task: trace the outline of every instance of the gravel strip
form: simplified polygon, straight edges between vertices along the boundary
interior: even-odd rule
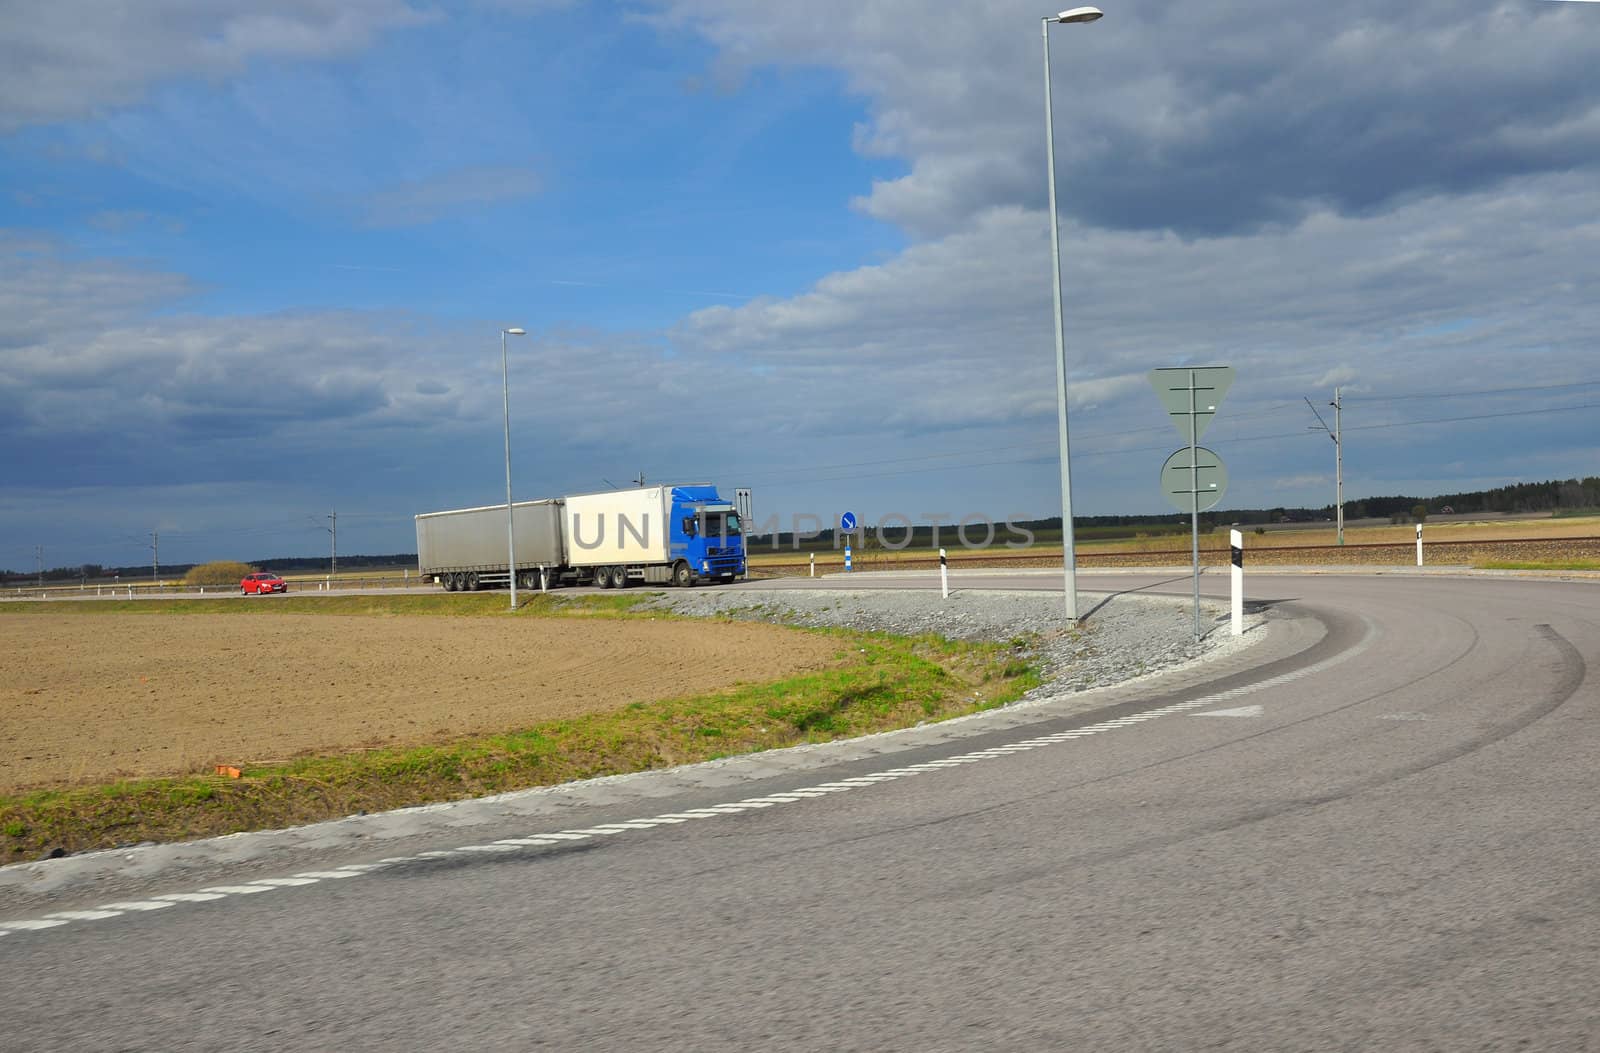
[[[1226,609],[1202,601],[1202,620],[1209,633],[1199,643],[1193,641],[1193,601],[1177,597],[1130,594],[1081,596],[1088,616],[1079,628],[1069,627],[1060,597],[1035,591],[959,590],[943,601],[937,592],[905,590],[785,590],[723,592],[707,589],[668,592],[647,606],[697,618],[719,616],[811,627],[841,627],[906,635],[934,634],[948,639],[1011,642],[1020,654],[1041,664],[1044,683],[1021,700],[1023,704],[1114,684],[1236,651],[1264,635],[1248,632],[1239,638],[1228,634]],[[1247,630],[1261,616],[1246,616]]]

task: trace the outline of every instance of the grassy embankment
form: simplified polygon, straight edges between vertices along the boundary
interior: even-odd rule
[[[839,630],[803,629],[838,640],[837,666],[821,671],[724,692],[631,705],[620,711],[582,716],[423,748],[366,750],[247,768],[240,779],[205,773],[0,796],[0,863],[39,858],[58,848],[70,852],[282,826],[423,803],[452,800],[609,774],[638,771],[805,743],[831,740],[943,719],[994,707],[1016,699],[1039,682],[1037,669],[1022,656],[1023,643],[974,644]],[[225,612],[242,616],[278,612],[386,616],[631,618],[664,616],[633,611],[646,595],[573,597],[535,596],[515,615],[506,610],[503,594],[271,598],[258,602],[183,600],[36,605],[33,612],[79,614],[87,620],[119,614],[154,616]]]

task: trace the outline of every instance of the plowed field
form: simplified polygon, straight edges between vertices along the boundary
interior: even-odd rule
[[[537,722],[779,678],[832,665],[838,645],[823,637],[760,624],[588,619],[419,618],[277,614],[244,617],[222,614],[146,616],[0,615],[0,793],[210,770],[214,764],[249,764],[377,746],[414,746],[522,728]]]

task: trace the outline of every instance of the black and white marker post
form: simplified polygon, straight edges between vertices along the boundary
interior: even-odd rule
[[[1235,637],[1243,634],[1243,564],[1242,535],[1239,530],[1230,530],[1231,622],[1231,632]]]
[[[1421,568],[1424,564],[1423,553],[1423,525],[1419,522],[1416,526],[1416,566]]]
[[[943,599],[948,599],[949,595],[946,548],[939,548],[939,561],[942,593]]]

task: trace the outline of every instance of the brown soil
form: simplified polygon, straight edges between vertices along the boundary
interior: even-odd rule
[[[631,703],[715,691],[743,682],[767,681],[832,664],[838,645],[826,638],[760,624],[692,624],[635,620],[516,620],[303,615],[52,616],[0,615],[0,792],[212,770],[215,764],[245,765],[374,746],[413,746],[525,727],[540,721],[616,709]]]

